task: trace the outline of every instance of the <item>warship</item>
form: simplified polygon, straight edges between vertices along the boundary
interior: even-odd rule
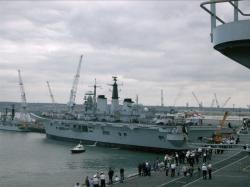
[[[144,108],[133,102],[131,98],[125,98],[122,105],[119,104],[117,77],[113,77],[111,106],[107,104],[107,98],[103,95],[96,96],[96,84],[94,87],[94,95],[88,94],[85,100],[83,114],[75,115],[69,112],[64,117],[64,119],[48,118],[41,117],[40,118],[44,125],[47,137],[51,138],[78,142],[81,141],[91,144],[115,147],[142,150],[162,151],[169,150],[178,150],[187,149],[187,142],[188,140],[187,133],[183,127],[183,124],[173,124],[161,126],[157,124],[145,122],[145,117],[143,113]]]
[[[14,131],[25,132],[29,131],[29,128],[28,128],[32,122],[28,113],[27,112],[27,104],[26,97],[24,89],[23,81],[21,75],[21,71],[19,70],[18,69],[19,87],[20,85],[21,97],[22,100],[21,105],[21,111],[16,116],[15,107],[13,104],[10,113],[8,108],[6,108],[4,112],[1,112],[0,119],[0,130]]]
[[[28,124],[23,121],[19,121],[21,120],[18,118],[16,118],[16,115],[14,105],[12,105],[11,113],[10,111],[9,113],[8,108],[6,108],[4,112],[1,113],[0,118],[0,130],[14,131],[23,132],[27,132],[29,131],[28,126]]]

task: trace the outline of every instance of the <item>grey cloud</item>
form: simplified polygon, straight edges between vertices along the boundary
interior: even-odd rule
[[[216,90],[222,98],[228,95],[228,91],[238,99],[237,90],[241,89],[245,99],[249,95],[248,87],[249,73],[245,68],[213,51],[209,36],[210,30],[209,15],[199,8],[200,1],[174,1],[140,2],[122,1],[116,2],[112,1],[107,3],[98,1],[92,2],[86,1],[64,2],[32,2],[28,1],[20,2],[0,2],[0,25],[0,72],[15,72],[18,68],[22,69],[27,94],[31,101],[48,101],[47,89],[44,82],[49,79],[53,84],[54,91],[61,102],[66,102],[79,59],[80,54],[85,54],[79,88],[78,103],[82,100],[83,92],[90,89],[88,85],[93,83],[93,80],[96,76],[105,87],[100,92],[110,95],[106,83],[111,82],[111,75],[118,75],[124,83],[121,94],[122,98],[127,95],[131,97],[138,93],[145,104],[159,104],[159,99],[155,96],[160,88],[167,89],[169,103],[173,103],[181,87],[185,87],[182,98],[178,102],[184,104],[188,101],[195,104],[190,93],[194,90],[202,97],[208,98],[205,102],[210,103],[209,95]],[[19,99],[18,89],[15,90],[16,84],[14,75],[8,75],[4,74],[1,78],[1,85],[4,85],[4,90],[1,95],[1,100]],[[8,96],[8,90],[18,93]],[[244,99],[238,102],[244,105]],[[226,10],[222,13],[228,14],[230,12]],[[244,9],[249,10],[246,3]],[[234,84],[234,90],[230,83]]]

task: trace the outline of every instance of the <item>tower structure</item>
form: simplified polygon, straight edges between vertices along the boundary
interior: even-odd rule
[[[119,99],[118,92],[117,77],[115,76],[112,77],[114,82],[112,85],[113,89],[112,88],[112,93],[111,108],[111,114],[115,116],[116,117],[117,117],[119,110]]]

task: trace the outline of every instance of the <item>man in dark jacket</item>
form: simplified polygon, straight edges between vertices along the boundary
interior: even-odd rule
[[[112,168],[109,168],[108,174],[109,178],[109,184],[113,184],[113,180],[114,170],[113,172]]]

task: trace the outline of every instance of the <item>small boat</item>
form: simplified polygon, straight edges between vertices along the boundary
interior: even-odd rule
[[[78,145],[76,145],[72,150],[71,148],[71,153],[81,153],[86,151],[84,147],[80,142]]]

